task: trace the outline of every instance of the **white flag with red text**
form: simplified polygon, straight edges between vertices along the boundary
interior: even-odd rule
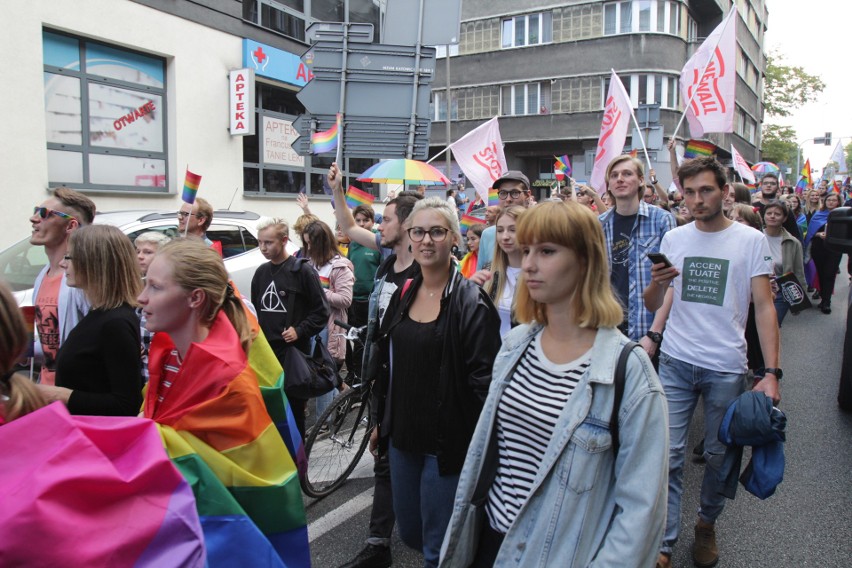
[[[606,189],[606,169],[610,162],[622,153],[624,147],[632,113],[630,99],[620,79],[613,69],[606,99],[603,118],[592,173],[588,183],[602,196]]]
[[[685,112],[692,138],[702,138],[707,131],[719,133],[734,132],[734,108],[736,77],[736,55],[737,51],[736,34],[736,6],[733,6],[728,15],[706,39],[684,67],[680,79],[681,94],[684,105],[688,105]]]
[[[745,160],[731,143],[731,150],[734,166],[737,172],[741,177],[745,181],[752,184],[756,183],[756,179],[754,173]]]
[[[487,205],[488,193],[494,182],[508,170],[498,123],[498,117],[494,117],[467,134],[457,141],[450,145],[455,159],[467,178],[473,185],[477,193]]]

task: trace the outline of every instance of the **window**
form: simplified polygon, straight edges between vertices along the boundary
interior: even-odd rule
[[[633,75],[620,75],[619,77],[624,85],[634,108],[641,104],[659,104],[662,108],[677,109],[678,101],[678,77],[652,74],[637,74]],[[604,100],[609,88],[609,77],[603,81],[603,86],[598,103],[597,109],[604,108]]]
[[[77,188],[112,190],[135,190],[166,192],[168,175],[166,139],[166,108],[165,61],[160,58],[44,30],[43,35],[45,102],[45,115],[49,181],[52,186],[62,184]]]
[[[575,77],[555,80],[551,85],[552,101],[552,113],[564,113],[597,111],[601,108],[600,101],[601,77]]]
[[[756,143],[757,122],[742,110],[738,107],[736,110],[736,121],[735,119],[736,132],[738,135],[752,144]]]
[[[592,3],[554,8],[552,13],[553,21],[553,42],[565,42],[591,38],[599,36],[602,25],[603,11],[602,4]]]
[[[550,96],[550,87],[549,83],[539,83],[521,84],[501,87],[502,115],[511,116],[542,114],[549,114],[551,105]]]
[[[345,21],[344,2],[294,0],[242,0],[243,12],[243,19],[281,34],[305,42],[305,28],[313,21],[327,21],[340,22]],[[353,23],[372,23],[374,30],[380,30],[380,20],[385,10],[383,1],[380,6],[373,0],[349,0],[349,21]],[[379,32],[375,31],[374,41],[379,42]]]
[[[459,51],[463,54],[477,53],[495,51],[500,48],[501,21],[497,18],[493,18],[486,20],[479,20],[472,22],[462,22],[461,26]]]
[[[495,85],[453,90],[454,105],[453,103],[454,110],[458,112],[458,119],[463,120],[470,120],[489,119],[499,113],[500,86]]]
[[[674,0],[633,0],[629,1],[610,2],[604,5],[604,35],[612,35],[637,32],[653,32],[680,35],[680,10],[678,2]]]
[[[433,99],[430,107],[432,111],[432,120],[445,122],[447,119],[447,111],[446,90],[442,91],[432,91]],[[451,92],[452,106],[452,111],[451,120],[458,120],[458,92],[454,90]]]
[[[521,47],[529,45],[536,45],[552,42],[552,12],[544,12],[546,13],[524,15],[502,20],[502,48],[508,48]]]

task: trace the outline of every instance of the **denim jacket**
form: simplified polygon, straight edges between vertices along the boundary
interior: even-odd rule
[[[668,475],[668,423],[666,402],[661,384],[646,354],[637,348],[628,359],[624,394],[619,414],[620,446],[615,464],[609,427],[614,396],[613,377],[618,357],[627,338],[613,328],[599,328],[592,349],[591,364],[564,407],[533,484],[531,495],[506,535],[493,566],[553,567],[620,566],[652,567],[656,561],[665,523]],[[471,503],[491,436],[495,436],[495,419],[498,402],[511,379],[510,373],[541,325],[521,325],[507,334],[494,366],[492,383],[461,473],[452,516],[443,545],[440,567],[467,567],[472,561],[477,549],[476,522],[488,523],[483,508]]]

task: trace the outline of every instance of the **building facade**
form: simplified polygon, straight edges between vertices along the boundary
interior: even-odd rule
[[[0,24],[0,47],[12,76],[0,93],[0,103],[7,111],[7,129],[0,141],[0,189],[7,198],[3,216],[9,229],[0,233],[0,248],[28,235],[32,207],[47,199],[50,189],[63,184],[90,194],[101,211],[125,209],[177,210],[186,168],[202,176],[199,194],[216,208],[254,211],[293,220],[300,212],[293,199],[301,191],[313,196],[312,209],[330,222],[333,217],[323,180],[332,159],[298,156],[292,149],[294,119],[305,110],[295,95],[312,75],[300,57],[308,48],[304,31],[312,21],[344,21],[343,2],[328,0],[33,0],[6,5]],[[372,23],[378,31],[384,8],[371,0],[348,0],[350,21]],[[235,69],[249,69],[253,76],[235,92],[228,75]],[[234,135],[232,117],[242,118],[244,127],[254,120],[254,134]],[[373,161],[353,159],[345,165],[354,172],[364,171]]]
[[[591,173],[611,70],[615,69],[629,93],[653,164],[662,183],[671,181],[667,143],[681,117],[683,107],[678,82],[683,65],[730,10],[732,0],[581,0],[557,2],[550,0],[463,0],[459,45],[450,47],[449,81],[451,124],[450,140],[456,140],[493,116],[498,116],[509,169],[521,169],[542,189],[553,182],[553,156],[570,155],[575,180],[587,180]],[[766,0],[734,0],[738,8],[735,117],[733,134],[710,134],[706,137],[716,145],[719,158],[730,160],[730,143],[751,163],[759,160],[762,89],[766,57],[762,47],[767,23]],[[432,155],[446,147],[447,91],[447,66],[439,60],[433,91]],[[635,128],[631,127],[626,148],[642,148]],[[686,123],[677,134],[680,140],[690,139]]]

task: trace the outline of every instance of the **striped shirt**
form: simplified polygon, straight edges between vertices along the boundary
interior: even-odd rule
[[[541,345],[541,334],[539,332],[526,350],[516,370],[497,405],[497,439],[499,454],[496,476],[488,495],[486,510],[491,527],[501,533],[506,533],[529,496],[535,479],[562,410],[590,363],[591,349],[572,362],[564,364],[554,364],[545,357]]]
[[[177,349],[173,349],[166,360],[163,369],[163,373],[160,382],[157,394],[157,405],[163,402],[169,390],[177,376],[180,369],[181,361]]]

